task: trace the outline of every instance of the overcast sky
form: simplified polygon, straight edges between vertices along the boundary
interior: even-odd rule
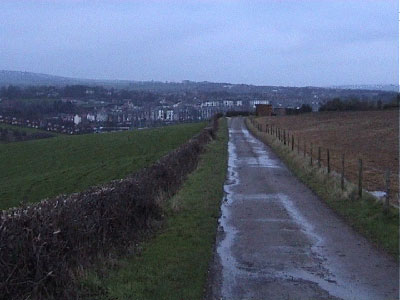
[[[316,1],[292,0],[237,1],[233,0],[161,1],[126,1],[64,0],[42,1],[0,0],[0,69],[28,71],[83,78],[174,81],[189,80],[290,86],[392,83],[398,83],[398,4],[396,0],[322,0]]]

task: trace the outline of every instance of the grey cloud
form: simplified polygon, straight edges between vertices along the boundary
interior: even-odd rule
[[[114,78],[138,80],[200,80],[241,82],[257,84],[296,85],[317,85],[375,83],[394,83],[398,81],[397,67],[398,63],[397,1],[365,1],[360,0],[322,1],[159,1],[11,1],[2,1],[3,8],[0,12],[0,69],[24,70],[70,76],[98,78]]]

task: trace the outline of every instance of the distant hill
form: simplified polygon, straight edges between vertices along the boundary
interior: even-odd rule
[[[100,85],[108,87],[125,88],[135,90],[157,91],[170,92],[194,90],[217,92],[225,91],[242,93],[247,92],[258,92],[269,91],[275,87],[269,86],[259,86],[243,84],[216,83],[207,81],[197,82],[186,80],[179,82],[144,81],[112,80],[103,80],[85,79],[65,77],[31,72],[0,70],[0,86],[15,85],[21,86],[38,85],[43,85],[60,86],[81,84],[91,86]]]
[[[0,70],[0,86],[13,85],[23,86],[36,85],[62,86],[69,85],[75,85],[79,84],[88,85],[99,85],[121,87],[128,87],[130,82],[129,81],[115,80],[99,80],[85,79],[65,77],[45,74],[29,72],[18,71]]]
[[[375,84],[373,85],[346,85],[336,86],[332,86],[332,88],[344,89],[363,90],[369,90],[382,91],[399,92],[399,87],[398,85],[390,84]]]
[[[37,73],[16,71],[0,70],[0,85],[57,85],[76,84],[80,82],[80,80],[71,78],[50,75]]]
[[[398,91],[397,85],[349,85],[325,87],[294,87],[272,86],[261,86],[245,84],[237,84],[210,82],[206,81],[200,82],[185,80],[181,82],[142,81],[116,80],[103,80],[85,79],[65,77],[31,72],[0,70],[0,86],[15,85],[22,86],[37,85],[60,86],[82,84],[80,85],[113,87],[119,89],[125,89],[158,92],[169,92],[192,91],[235,93],[239,94],[254,93],[273,93],[300,94],[319,93],[323,92],[328,94],[332,93],[332,89],[339,89],[348,94],[345,90],[374,91],[388,92]]]

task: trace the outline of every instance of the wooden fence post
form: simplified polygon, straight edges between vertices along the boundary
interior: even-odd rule
[[[297,151],[299,156],[300,151],[300,138],[298,138],[297,150],[299,151]]]
[[[294,151],[294,136],[292,133],[292,142],[291,147],[292,145],[292,151]]]
[[[386,191],[386,196],[385,198],[384,209],[387,214],[389,212],[389,208],[390,202],[389,204],[390,198],[390,169],[387,169],[385,173]]]
[[[288,148],[290,146],[290,142],[289,131],[287,131],[287,142]]]
[[[287,135],[287,144],[289,148],[290,146],[290,135],[288,130]]]
[[[313,156],[312,158],[313,150],[313,145],[311,142],[310,155],[310,166],[314,165],[313,164]]]
[[[284,128],[283,133],[284,146],[285,144],[286,146],[286,131]]]
[[[331,170],[330,167],[330,152],[328,148],[327,150],[327,170],[328,174],[329,174]]]
[[[359,159],[359,172],[358,176],[359,174],[358,188],[358,192],[359,198],[362,198],[362,185],[363,177],[362,179],[363,171],[363,166],[362,159]]]
[[[321,147],[318,147],[318,166],[320,169],[321,165]]]
[[[343,152],[342,157],[342,163],[341,178],[341,188],[343,192],[344,189],[344,182],[345,166],[345,155]]]

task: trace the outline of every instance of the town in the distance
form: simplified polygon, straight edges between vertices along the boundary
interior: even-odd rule
[[[274,114],[294,114],[310,111],[316,111],[334,99],[364,106],[365,109],[389,106],[397,100],[394,86],[357,87],[295,87],[261,86],[238,84],[184,81],[179,83],[171,82],[102,81],[74,79],[26,72],[0,71],[0,123],[43,129],[48,131],[72,134],[134,129],[186,122],[195,122],[208,119],[217,113],[238,112],[253,112],[258,104],[271,104]]]

